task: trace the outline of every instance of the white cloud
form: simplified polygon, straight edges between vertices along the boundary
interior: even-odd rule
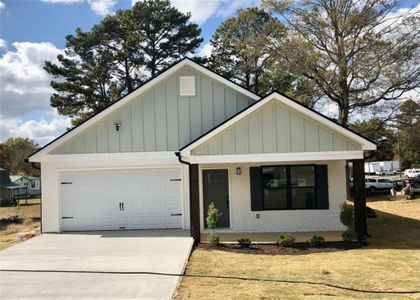
[[[322,99],[316,103],[314,109],[327,116],[328,117],[335,119],[337,119],[339,114],[339,109],[337,103],[333,102],[327,98],[324,98]]]
[[[34,140],[42,146],[46,144],[61,134],[65,132],[68,127],[70,127],[71,123],[70,119],[62,116],[55,116],[49,120],[45,119],[37,120],[33,120],[23,121],[18,118],[14,118],[5,120],[0,123],[0,141],[6,139],[10,137],[26,137]]]
[[[69,4],[80,3],[84,1],[85,0],[42,0],[42,2],[54,4]]]
[[[198,52],[198,55],[202,57],[209,57],[213,48],[211,44],[210,43],[210,42],[206,44],[201,47]]]
[[[8,48],[7,47],[7,42],[4,40],[0,38],[0,50]]]
[[[199,24],[203,24],[207,19],[216,14],[217,11],[222,1],[218,0],[208,1],[202,1],[180,0],[172,0],[171,2],[173,6],[175,6],[179,10],[184,13],[191,12],[191,21]]]
[[[117,1],[118,0],[89,0],[88,2],[93,12],[97,14],[97,15],[104,16],[109,15],[113,13],[113,8],[115,5]]]
[[[50,43],[15,42],[11,45],[16,49],[13,51],[7,51],[0,59],[0,117],[1,121],[0,130],[0,139],[3,140],[9,137],[16,136],[25,136],[37,139],[38,142],[42,143],[49,139],[54,135],[66,128],[63,124],[67,118],[59,117],[50,106],[50,96],[53,91],[50,85],[51,78],[43,68],[46,59],[57,63],[56,58],[62,51]],[[37,120],[22,121],[23,118],[27,119],[36,118]]]
[[[171,4],[177,8],[180,12],[186,13],[191,12],[191,21],[197,23],[201,25],[208,19],[214,16],[218,16],[225,17],[229,16],[235,13],[237,9],[259,4],[261,0],[171,0]],[[133,5],[142,0],[132,0],[132,5]]]
[[[415,15],[419,16],[420,12],[420,3],[415,6],[411,8],[409,7],[402,7],[398,9],[393,12],[389,13],[387,17],[384,21],[384,22],[377,26],[377,30],[380,30],[385,28],[389,29],[401,24],[402,21],[408,16],[415,16]]]
[[[91,10],[96,14],[101,16],[105,16],[113,13],[113,9],[115,5],[117,2],[117,0],[42,0],[43,2],[51,4],[65,4],[86,3],[90,6]]]
[[[5,6],[4,2],[0,1],[0,11],[4,9],[5,7]]]
[[[260,6],[260,1],[258,0],[232,0],[230,1],[223,1],[225,5],[223,5],[219,8],[217,12],[217,16],[228,17],[235,14],[238,9],[241,9],[253,6]]]

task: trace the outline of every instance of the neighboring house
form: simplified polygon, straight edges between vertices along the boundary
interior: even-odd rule
[[[30,184],[30,180],[26,177],[21,175],[11,175],[9,176],[11,181],[12,182],[18,186],[20,187],[15,190],[14,196],[18,198],[28,197],[29,195],[28,188]]]
[[[26,177],[30,180],[30,183],[28,189],[30,195],[33,196],[37,196],[41,194],[41,182],[39,177],[29,176]]]
[[[262,98],[188,59],[183,59],[90,119],[56,139],[29,157],[29,161],[42,163],[42,223],[44,232],[83,230],[144,229],[153,228],[191,228],[192,236],[199,240],[201,231],[206,230],[205,217],[208,205],[213,201],[222,214],[222,230],[233,232],[266,232],[331,231],[344,229],[339,220],[339,206],[346,198],[346,183],[345,166],[347,160],[353,160],[358,165],[355,185],[364,191],[363,150],[376,150],[376,145],[367,139],[343,127],[314,111],[278,93],[274,93]],[[363,192],[356,194],[357,220],[363,215]]]
[[[11,181],[9,175],[8,171],[2,168],[0,168],[0,206],[14,204],[15,202],[16,197],[18,197],[19,190],[24,187],[16,184]]]
[[[22,187],[19,189],[18,194],[19,197],[34,196],[40,195],[41,191],[40,183],[40,179],[37,177],[30,176],[14,175],[10,175],[10,178],[12,182]]]

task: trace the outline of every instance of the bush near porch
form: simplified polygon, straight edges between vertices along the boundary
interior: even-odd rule
[[[204,298],[219,299],[249,299],[262,298],[301,299],[305,298],[318,299],[325,297],[365,299],[420,299],[420,293],[410,294],[363,293],[319,285],[305,284],[297,284],[223,278],[210,278],[205,276],[242,277],[260,279],[275,279],[316,283],[326,283],[356,289],[382,291],[393,291],[420,290],[420,237],[420,199],[387,201],[383,199],[373,199],[367,205],[376,210],[379,218],[369,219],[369,232],[372,236],[369,240],[369,246],[351,250],[326,253],[316,253],[298,256],[290,255],[278,255],[274,256],[236,253],[199,248],[193,252],[186,270],[187,275],[199,275],[204,277],[183,277],[178,292],[177,299],[200,299]]]

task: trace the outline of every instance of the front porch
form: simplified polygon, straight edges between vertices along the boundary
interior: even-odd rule
[[[220,236],[222,243],[236,243],[239,238],[249,238],[254,243],[277,243],[280,233],[290,233],[295,236],[297,242],[305,242],[309,240],[315,235],[322,236],[328,241],[342,241],[342,233],[345,228],[340,221],[340,205],[347,199],[346,182],[345,160],[323,160],[323,161],[247,163],[201,164],[190,164],[190,195],[191,223],[192,235],[197,242],[205,242],[210,231],[206,227],[205,221],[208,204],[212,201],[226,219],[216,231]],[[303,191],[316,191],[305,196],[305,201],[296,201],[302,199],[294,196],[298,194],[293,185],[289,190],[288,196],[292,199],[291,204],[300,206],[274,209],[265,207],[264,196],[259,207],[255,206],[252,179],[252,170],[256,170],[263,176],[262,181],[268,182],[271,188],[280,180],[275,178],[268,181],[268,176],[274,176],[269,172],[276,167],[280,170],[285,169],[287,174],[295,174],[295,177],[288,175],[287,182],[296,181],[303,185]],[[268,193],[261,183],[257,192],[259,197]],[[364,223],[365,217],[356,216],[358,222]],[[364,180],[356,183],[363,190]],[[365,232],[365,226],[359,229],[363,236]],[[318,172],[320,167],[324,169],[326,173]],[[358,206],[363,203],[356,203],[356,215]],[[361,173],[356,175],[353,177],[361,177]],[[365,195],[360,194],[357,199]],[[306,204],[310,207],[301,207]],[[267,170],[263,168],[269,166]]]

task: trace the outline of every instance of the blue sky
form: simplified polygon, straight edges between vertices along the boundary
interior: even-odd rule
[[[0,0],[0,142],[10,137],[23,136],[32,138],[42,145],[48,142],[65,131],[69,123],[68,119],[57,114],[49,105],[49,97],[52,91],[49,85],[50,78],[41,67],[45,60],[53,60],[64,48],[66,35],[74,33],[75,28],[79,27],[84,30],[88,30],[106,15],[114,12],[119,9],[129,9],[136,0]],[[223,20],[234,14],[236,10],[240,8],[259,5],[259,0],[172,0],[172,4],[182,11],[192,13],[192,20],[200,25],[204,41],[197,54],[205,54],[209,51],[208,43],[213,33]],[[410,0],[404,3],[405,7],[417,6],[419,1]]]
[[[92,9],[89,1],[77,0],[49,0],[51,2],[39,0],[2,0],[6,8],[1,12],[0,25],[0,38],[10,43],[14,41],[37,42],[43,42],[47,41],[52,43],[59,48],[64,48],[66,35],[74,33],[75,28],[79,27],[84,30],[88,30],[95,24],[99,22],[103,17],[102,11]],[[224,1],[211,0],[202,2],[210,2],[218,5],[216,11],[213,5],[207,13],[202,13],[197,16],[193,16],[193,20],[201,24],[203,38],[208,41],[217,27],[227,16],[234,12],[236,7],[240,7],[249,6],[253,4],[258,4],[258,1],[233,1],[235,4],[232,8]],[[130,8],[132,4],[132,0],[109,1],[116,4],[109,7],[110,11],[115,11],[119,9],[126,9]],[[200,7],[186,4],[184,4],[185,9],[197,9]],[[177,3],[188,2],[192,1],[178,1]],[[224,14],[225,9],[229,10]]]

